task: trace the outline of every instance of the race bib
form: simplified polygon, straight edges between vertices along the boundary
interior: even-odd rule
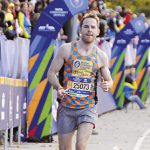
[[[76,90],[81,90],[90,91],[91,85],[92,84],[87,83],[83,83],[70,81],[69,80],[68,87],[69,88]]]
[[[92,86],[91,80],[90,76],[91,78],[92,67],[92,63],[91,61],[83,60],[78,60],[78,59],[74,61],[73,65],[72,76],[69,77],[68,83],[67,85],[68,93],[73,96],[82,97],[86,97],[90,95],[91,88]]]

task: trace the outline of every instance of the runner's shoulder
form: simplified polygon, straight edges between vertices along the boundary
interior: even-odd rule
[[[71,43],[65,43],[61,45],[59,50],[59,54],[57,54],[61,57],[62,57],[66,59],[68,58],[71,50]]]
[[[108,66],[109,62],[108,64],[108,57],[106,53],[104,51],[97,47],[97,49],[98,59],[101,67],[104,66]]]
[[[100,49],[101,48],[96,47],[98,56],[101,58],[104,58],[102,57],[107,58],[107,56],[105,52]]]
[[[64,50],[72,48],[71,47],[71,43],[65,43],[61,45],[60,48],[60,49]]]

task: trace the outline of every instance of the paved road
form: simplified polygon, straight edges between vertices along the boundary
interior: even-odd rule
[[[90,141],[90,143],[88,147],[88,150],[150,150],[150,97],[146,104],[147,108],[143,110],[139,110],[135,103],[133,106],[129,105],[127,112],[124,110],[118,110],[104,114],[100,116],[97,122],[97,129],[99,133],[99,135],[92,135]],[[54,142],[52,143],[42,143],[38,144],[34,143],[21,143],[21,145],[18,145],[14,144],[13,146],[9,147],[8,146],[8,150],[58,150],[58,143],[57,136],[58,135],[54,136]],[[4,148],[0,147],[0,150]]]

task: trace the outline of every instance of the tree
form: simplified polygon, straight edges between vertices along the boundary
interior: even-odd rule
[[[146,17],[150,18],[150,8],[149,10],[150,6],[150,0],[125,0],[127,1],[123,0],[107,0],[106,4],[107,3],[109,8],[114,8],[119,5],[122,6],[126,6],[126,8],[130,8],[133,12],[137,14],[144,13],[145,13]]]

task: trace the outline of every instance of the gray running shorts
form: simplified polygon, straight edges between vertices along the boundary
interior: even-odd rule
[[[76,128],[77,130],[78,125],[82,123],[89,123],[93,124],[93,127],[95,127],[95,123],[98,117],[98,114],[96,112],[96,106],[92,107],[93,108],[76,109],[72,109],[64,107],[60,105],[59,105],[57,113],[57,126],[58,134],[62,134],[69,133],[75,130]]]

